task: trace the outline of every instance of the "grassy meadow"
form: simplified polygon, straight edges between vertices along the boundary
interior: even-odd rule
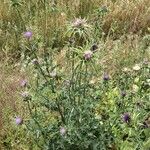
[[[150,0],[1,0],[0,3],[0,150],[86,150],[150,150]]]

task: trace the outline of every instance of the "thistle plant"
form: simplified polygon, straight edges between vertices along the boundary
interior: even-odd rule
[[[68,23],[67,28],[66,36],[69,38],[71,38],[75,39],[76,43],[76,46],[81,46],[90,40],[92,36],[91,33],[92,35],[92,26],[89,24],[87,19],[83,18],[84,19],[80,18],[75,18],[73,21]]]

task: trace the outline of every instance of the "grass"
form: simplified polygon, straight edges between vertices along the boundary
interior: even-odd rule
[[[54,53],[55,63],[60,65],[62,72],[65,70],[69,72],[70,71],[68,67],[70,65],[67,61],[66,55],[69,49],[68,42],[73,36],[72,31],[68,35],[67,31],[70,24],[76,18],[83,18],[87,19],[87,23],[94,29],[90,34],[90,41],[81,37],[75,47],[78,49],[80,45],[84,49],[88,49],[95,43],[98,45],[97,60],[96,64],[100,66],[103,71],[109,72],[112,77],[116,78],[120,71],[126,68],[131,68],[136,64],[138,64],[146,60],[150,61],[150,16],[149,18],[150,10],[150,0],[132,0],[128,1],[120,0],[62,0],[57,1],[37,0],[23,0],[25,1],[17,0],[2,0],[0,3],[0,37],[0,71],[1,69],[0,78],[0,128],[4,128],[0,135],[1,135],[3,142],[6,136],[12,136],[7,120],[11,122],[13,117],[19,114],[28,120],[28,114],[21,101],[19,95],[22,90],[19,84],[21,79],[28,78],[32,84],[33,79],[31,75],[34,68],[29,68],[29,70],[24,66],[24,72],[20,71],[22,66],[26,60],[25,55],[32,55],[32,50],[41,58],[45,55]],[[27,40],[23,37],[23,33],[28,30],[33,32],[33,36],[31,40]],[[21,145],[18,146],[14,144],[14,149],[19,149]],[[4,116],[8,114],[8,119]],[[33,43],[32,47],[29,43]]]

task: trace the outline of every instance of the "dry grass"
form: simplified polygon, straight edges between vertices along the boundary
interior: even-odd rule
[[[2,128],[3,116],[3,110],[4,112],[7,108],[8,109],[12,110],[16,114],[20,112],[20,108],[22,107],[21,102],[19,99],[20,86],[19,85],[20,81],[23,77],[24,76],[20,73],[19,72],[17,68],[14,68],[5,66],[5,64],[1,62],[0,65],[1,65],[0,68],[1,72],[0,77],[0,109],[0,124]]]
[[[22,40],[22,33],[27,29],[32,29],[36,38],[44,38],[44,40],[49,46],[62,47],[65,41],[64,34],[66,30],[66,22],[71,20],[75,17],[80,17],[78,16],[89,18],[89,21],[94,16],[90,15],[97,9],[105,5],[109,12],[104,16],[104,18],[99,20],[99,24],[103,24],[103,31],[107,34],[112,34],[114,38],[119,38],[122,34],[135,33],[143,34],[147,32],[150,25],[150,16],[149,18],[150,10],[150,0],[117,0],[113,1],[109,0],[108,1],[102,0],[90,0],[86,1],[82,0],[62,0],[53,5],[51,1],[47,1],[46,5],[40,1],[35,0],[30,1],[26,0],[26,1],[20,3],[20,6],[14,7],[12,6],[12,2],[7,0],[1,1],[0,10],[0,19],[2,20],[0,33],[2,38],[0,39],[0,43],[2,51],[1,52],[0,57],[3,58],[9,59],[13,57],[18,59],[22,50],[19,44]],[[57,37],[57,40],[53,38],[53,37]]]
[[[139,31],[143,32],[147,32],[147,30],[150,25],[150,16],[149,18],[150,10],[150,1],[148,0],[129,0],[131,1],[125,0],[127,1],[117,1],[114,3],[107,3],[108,9],[109,7],[110,12],[105,16],[104,21],[103,29],[108,32],[110,28],[113,23],[115,27],[115,31],[113,31],[117,34],[122,33],[130,33],[130,32],[134,33],[138,33]]]

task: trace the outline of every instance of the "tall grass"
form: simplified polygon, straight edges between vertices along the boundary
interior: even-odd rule
[[[38,39],[38,43],[40,43],[39,51],[44,51],[42,50],[47,49],[43,47],[55,47],[61,49],[65,43],[66,39],[64,35],[66,26],[66,23],[72,21],[76,17],[88,18],[89,22],[91,19],[90,23],[97,22],[97,26],[101,26],[103,32],[107,35],[112,35],[112,38],[119,38],[123,34],[134,33],[143,34],[148,32],[148,28],[150,24],[149,14],[150,12],[149,5],[150,7],[150,0],[140,0],[122,1],[118,0],[114,1],[90,0],[76,0],[72,1],[64,0],[59,1],[35,0],[16,1],[10,0],[1,1],[0,17],[1,19],[1,38],[0,42],[1,48],[1,54],[0,52],[1,59],[5,58],[11,60],[12,57],[18,59],[23,51],[21,45],[18,43],[23,40],[22,37],[23,32],[30,29],[34,32],[34,37]],[[104,7],[107,9],[107,13],[102,17],[98,18],[98,13],[96,12]]]

